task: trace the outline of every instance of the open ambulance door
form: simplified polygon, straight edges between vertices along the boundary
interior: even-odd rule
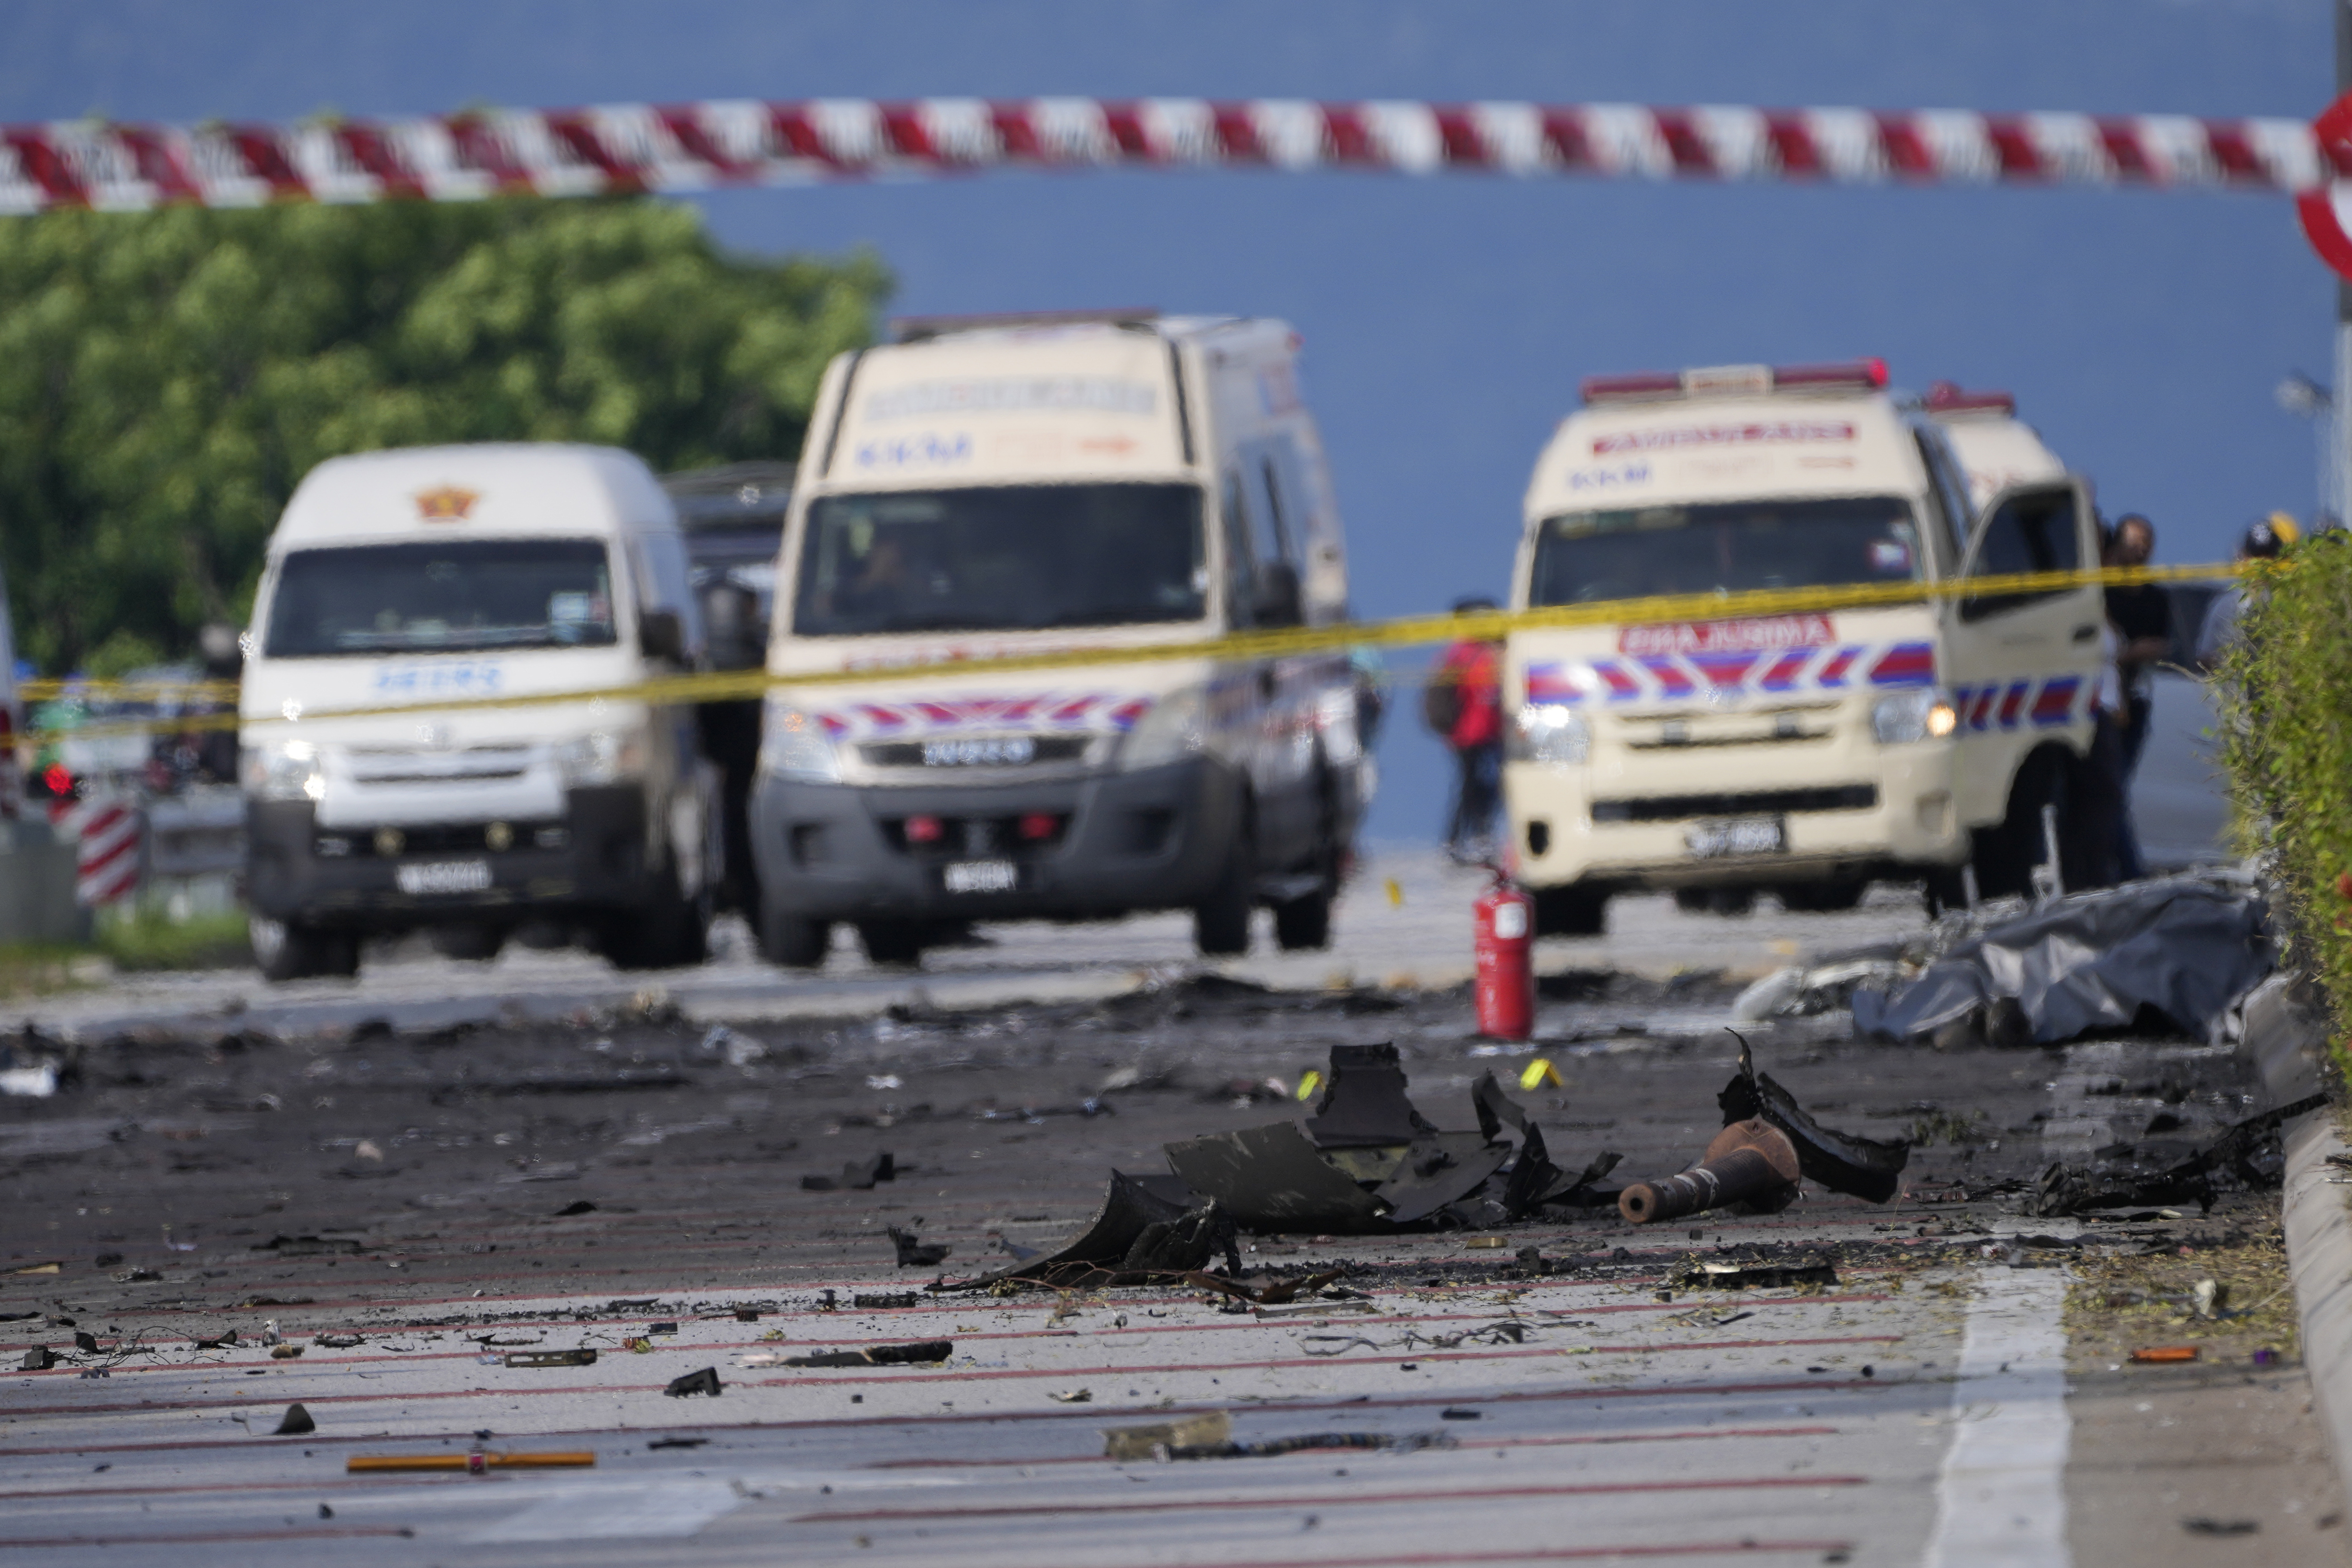
[[[2105,609],[2102,589],[2095,584],[2030,592],[1961,593],[1943,602],[1947,673],[1958,719],[1958,801],[1962,824],[1976,828],[2000,822],[2009,810],[2013,779],[2034,749],[2056,741],[2078,756],[2088,751],[2091,705],[2101,668]],[[1998,492],[1981,511],[1961,565],[1961,579],[2091,569],[2098,563],[2097,522],[2084,482],[2071,477],[2013,485]]]

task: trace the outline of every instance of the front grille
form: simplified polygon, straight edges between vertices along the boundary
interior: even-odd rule
[[[569,844],[569,831],[562,823],[428,824],[391,828],[362,828],[319,832],[313,843],[313,853],[326,858],[343,858],[495,853],[522,849],[562,849]],[[491,844],[493,836],[504,840],[499,847]]]
[[[878,824],[888,845],[919,860],[952,860],[985,858],[1019,858],[1056,847],[1066,835],[1071,821],[1068,812],[966,817],[943,816],[932,819],[939,824],[938,836],[922,841],[908,837],[907,818],[883,819]],[[1021,829],[1025,816],[1050,818],[1050,831],[1040,837],[1025,837]]]
[[[530,754],[528,748],[507,745],[472,747],[455,752],[355,748],[349,753],[350,777],[360,784],[409,784],[508,779],[521,776],[527,770]]]
[[[1665,821],[1707,817],[1868,810],[1875,808],[1878,798],[1875,785],[1864,784],[1755,792],[1658,796],[1595,802],[1591,810],[1595,823]]]
[[[870,743],[860,748],[865,761],[871,766],[887,768],[929,767],[938,768],[1024,766],[1083,759],[1090,740],[1084,736],[953,738]]]

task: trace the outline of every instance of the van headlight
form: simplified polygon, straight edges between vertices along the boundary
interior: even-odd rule
[[[1872,712],[1872,727],[1875,738],[1881,744],[1900,744],[1949,736],[1957,729],[1957,711],[1946,695],[1932,689],[1919,689],[1885,696],[1875,701]]]
[[[772,695],[764,704],[759,765],[760,773],[806,782],[838,783],[843,777],[837,749],[818,718]]]
[[[267,801],[320,800],[324,794],[323,766],[316,743],[303,740],[286,740],[245,747],[240,759],[240,773],[245,792],[255,798]]]
[[[1119,745],[1117,765],[1125,771],[1172,763],[1204,751],[1207,743],[1207,706],[1203,691],[1198,688],[1182,688],[1159,698],[1135,724]]]
[[[1591,729],[1584,716],[1574,709],[1559,703],[1529,703],[1518,709],[1506,735],[1506,751],[1509,760],[1557,764],[1574,764],[1587,762],[1591,748]]]
[[[566,789],[608,785],[639,778],[646,769],[646,742],[641,731],[615,731],[599,730],[559,743],[552,752],[552,762],[560,780]]]

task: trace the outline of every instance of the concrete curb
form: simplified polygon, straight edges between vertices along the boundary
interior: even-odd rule
[[[2281,1217],[2301,1327],[2302,1352],[2316,1415],[2326,1435],[2345,1494],[2352,1498],[2352,1187],[2336,1184],[2347,1172],[2327,1163],[2330,1155],[2347,1152],[2332,1106],[2295,1118],[2282,1129],[2285,1163]],[[2258,987],[2245,1002],[2242,1049],[2252,1060],[2274,1102],[2284,1103],[2317,1090],[2326,1031],[2324,1011],[2301,977],[2278,975]]]

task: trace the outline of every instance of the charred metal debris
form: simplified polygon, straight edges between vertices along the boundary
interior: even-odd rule
[[[1541,1126],[1486,1072],[1471,1092],[1475,1130],[1441,1130],[1413,1102],[1395,1045],[1334,1045],[1324,1088],[1308,1116],[1168,1144],[1169,1175],[1113,1172],[1100,1206],[1075,1237],[1049,1254],[1019,1250],[1008,1266],[933,1289],[1091,1289],[1118,1284],[1181,1283],[1213,1289],[1260,1308],[1291,1301],[1340,1277],[1314,1275],[1254,1291],[1242,1284],[1236,1235],[1356,1235],[1490,1227],[1561,1209],[1615,1208],[1636,1224],[1734,1205],[1769,1213],[1793,1201],[1801,1176],[1874,1203],[1894,1196],[1910,1146],[1824,1129],[1770,1076],[1757,1073],[1744,1038],[1737,1073],[1717,1099],[1727,1125],[1688,1172],[1625,1188],[1602,1184],[1622,1157],[1604,1150],[1574,1173],[1554,1163]],[[908,1232],[891,1231],[903,1266],[937,1261]],[[1522,1272],[1548,1273],[1552,1266],[1524,1248],[1517,1260]],[[1226,1276],[1207,1272],[1221,1254]]]
[[[2239,1121],[2202,1149],[2172,1165],[2154,1170],[2121,1161],[2084,1166],[2054,1162],[2043,1170],[2021,1205],[2022,1213],[2039,1216],[2059,1216],[2102,1209],[2159,1207],[2192,1202],[2210,1213],[2219,1193],[2231,1189],[2267,1190],[2282,1186],[2284,1164],[2281,1129],[2285,1121],[2326,1105],[2326,1094],[2314,1094]]]

